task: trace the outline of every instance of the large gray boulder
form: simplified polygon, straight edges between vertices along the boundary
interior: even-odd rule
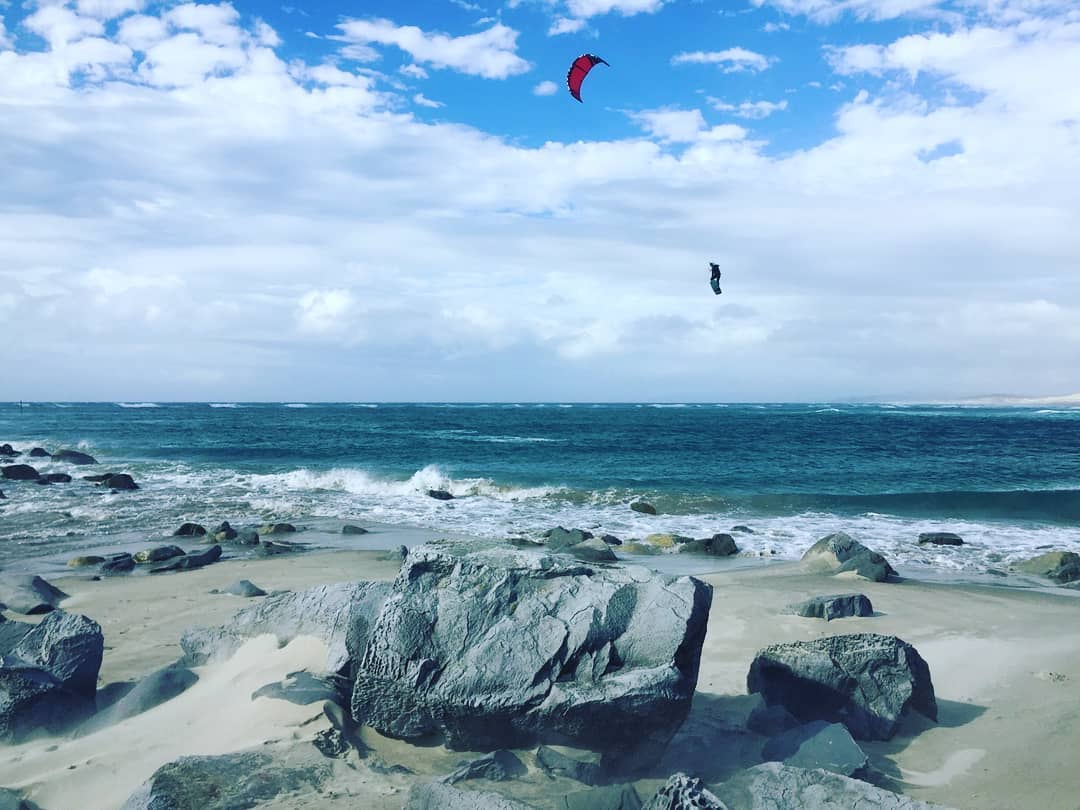
[[[886,740],[894,735],[905,712],[913,708],[934,721],[937,717],[937,707],[928,665],[913,646],[895,637],[875,634],[851,634],[770,646],[757,654],[751,665],[747,679],[748,693],[761,693],[767,704],[783,706],[803,722],[821,720],[843,723],[856,739]]]
[[[801,559],[805,566],[811,570],[825,573],[845,574],[883,583],[896,576],[896,572],[882,556],[842,532],[838,532],[827,536],[817,542],[806,551]]]
[[[305,591],[280,593],[239,611],[229,624],[216,628],[194,627],[185,631],[179,643],[185,653],[183,664],[195,667],[217,657],[228,657],[248,640],[261,634],[273,633],[282,645],[301,635],[315,636],[328,644],[327,671],[338,672],[348,663],[352,655],[361,656],[367,644],[366,627],[370,626],[391,589],[390,583],[362,582],[319,586]]]
[[[38,733],[58,733],[80,722],[94,710],[97,676],[102,660],[104,641],[100,625],[84,616],[57,611],[52,613],[20,639],[0,661],[0,741],[19,742]]]
[[[411,740],[440,732],[451,749],[486,750],[545,742],[609,751],[664,746],[686,717],[694,691],[712,593],[711,586],[690,577],[669,577],[637,567],[598,569],[555,555],[500,545],[443,541],[412,549],[374,626],[356,672],[351,708],[354,719],[387,735]]]
[[[301,792],[308,793],[319,788],[331,778],[332,768],[328,761],[315,759],[322,755],[304,756],[292,751],[288,756],[277,757],[264,751],[246,751],[216,756],[188,756],[162,766],[128,798],[120,810],[246,810],[258,807],[281,796]]]
[[[67,594],[38,576],[32,575],[12,575],[0,574],[0,605],[13,612],[28,615],[33,615],[47,613],[57,608],[62,600],[68,598]]]
[[[716,794],[732,808],[759,810],[793,810],[800,808],[819,810],[852,810],[857,807],[878,810],[948,810],[944,807],[916,800],[860,781],[821,769],[810,770],[786,765],[776,762],[768,762],[737,773],[727,781],[715,788]]]

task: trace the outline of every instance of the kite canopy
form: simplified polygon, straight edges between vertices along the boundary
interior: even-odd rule
[[[582,101],[580,94],[582,84],[585,78],[594,66],[599,63],[609,65],[603,58],[590,54],[583,54],[574,60],[567,74],[567,85],[571,95],[580,102]]]

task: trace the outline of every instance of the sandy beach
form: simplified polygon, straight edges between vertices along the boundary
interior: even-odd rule
[[[1080,707],[1074,697],[1080,677],[1080,603],[1071,592],[919,582],[876,583],[807,573],[798,562],[764,563],[701,576],[715,588],[692,712],[651,776],[636,783],[640,796],[647,797],[673,772],[681,770],[718,785],[738,769],[758,764],[764,738],[744,729],[746,717],[760,699],[746,695],[746,673],[756,652],[770,644],[838,634],[871,632],[896,635],[916,647],[929,665],[939,706],[938,723],[910,714],[896,737],[886,742],[862,742],[880,785],[917,799],[958,808],[1070,807],[1080,789],[1080,774],[1072,766],[1080,738]],[[116,808],[158,767],[183,755],[216,754],[268,745],[289,746],[295,761],[321,757],[307,741],[329,724],[317,703],[305,706],[267,698],[251,699],[252,692],[297,670],[322,671],[326,646],[316,639],[299,638],[279,649],[272,637],[252,639],[234,657],[196,669],[200,682],[183,694],[143,714],[84,737],[42,739],[7,748],[0,767],[0,785],[21,789],[45,810]],[[399,566],[382,551],[311,552],[287,558],[227,561],[199,570],[165,576],[93,579],[80,575],[54,581],[71,596],[61,608],[93,617],[104,628],[105,650],[98,686],[137,679],[181,657],[178,639],[189,625],[220,625],[251,600],[209,592],[245,578],[267,590],[302,589],[324,583],[393,579]],[[364,729],[369,759],[326,760],[335,775],[324,788],[260,806],[401,808],[411,782],[442,776],[470,755],[438,746],[414,746]],[[783,606],[810,596],[851,591],[862,592],[872,600],[875,616],[826,621],[781,614]],[[518,751],[530,774],[497,787],[505,794],[541,807],[581,785],[539,773],[531,751]],[[371,761],[405,765],[413,774],[384,774],[367,767]],[[9,620],[35,620],[8,613]]]

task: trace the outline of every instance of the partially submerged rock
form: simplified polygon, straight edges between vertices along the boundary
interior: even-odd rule
[[[164,545],[142,550],[133,555],[134,562],[138,564],[154,563],[161,562],[178,557],[185,556],[185,551],[181,548],[174,545]]]
[[[927,532],[919,534],[918,541],[919,544],[929,544],[943,546],[956,546],[963,545],[964,541],[959,535],[951,532]]]
[[[1038,556],[1028,560],[1017,563],[1014,567],[1018,572],[1046,577],[1060,584],[1072,582],[1080,579],[1080,555],[1073,552],[1053,551]]]
[[[739,551],[731,534],[719,533],[709,538],[691,540],[680,544],[678,548],[680,553],[698,553],[713,556],[730,556],[735,554]]]
[[[21,464],[0,467],[0,476],[5,479],[19,481],[31,481],[38,480],[40,476],[39,472],[33,466]]]
[[[220,545],[215,544],[203,552],[195,554],[188,554],[174,559],[166,565],[150,569],[151,574],[200,568],[218,561],[222,557],[223,551]]]
[[[630,504],[630,509],[643,514],[656,515],[657,511],[655,507],[648,503],[643,501],[635,501]]]
[[[557,556],[497,545],[457,544],[446,541],[412,549],[374,625],[357,669],[352,702],[352,717],[386,735],[412,740],[440,732],[451,749],[484,750],[548,741],[606,751],[665,745],[686,717],[695,686],[712,592],[711,586],[690,577],[668,577],[636,567],[598,570]]]
[[[747,692],[762,694],[768,705],[781,704],[803,722],[818,720],[843,723],[856,739],[888,740],[896,733],[902,716],[910,709],[915,709],[931,720],[937,720],[937,706],[928,666],[915,648],[896,637],[873,634],[853,634],[771,646],[759,652],[753,661],[747,677]]]
[[[835,574],[848,574],[873,581],[884,582],[896,576],[896,572],[882,556],[842,532],[838,532],[821,539],[805,552],[802,558],[803,563],[811,570]]]
[[[61,461],[77,465],[90,465],[97,464],[96,460],[92,455],[73,450],[63,449],[54,453],[52,457],[54,461]]]

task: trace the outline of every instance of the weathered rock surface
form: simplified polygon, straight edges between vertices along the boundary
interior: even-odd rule
[[[462,781],[482,778],[491,781],[504,781],[518,777],[526,773],[527,769],[516,755],[506,749],[499,749],[476,759],[460,763],[459,767],[437,781],[452,785]]]
[[[728,810],[727,806],[716,795],[706,788],[700,779],[687,776],[683,773],[675,773],[644,806],[642,810]],[[787,805],[786,808],[794,809],[795,805]],[[755,805],[754,810],[758,810]]]
[[[24,635],[0,661],[0,741],[19,742],[38,733],[58,733],[78,723],[94,711],[97,676],[102,660],[104,641],[100,625],[85,616],[55,611]]]
[[[548,773],[573,779],[587,785],[594,786],[601,782],[602,770],[599,758],[595,753],[587,751],[571,749],[571,753],[547,746],[541,745],[536,752],[536,764]]]
[[[1073,552],[1053,551],[1016,564],[1014,568],[1021,572],[1049,578],[1060,584],[1072,582],[1080,579],[1080,555]]]
[[[5,480],[28,481],[38,480],[40,476],[38,471],[33,466],[22,464],[3,466],[0,470],[0,474]]]
[[[802,560],[806,566],[812,570],[837,574],[849,573],[856,576],[874,581],[883,582],[896,575],[895,571],[883,557],[841,531],[821,539],[803,554]]]
[[[680,544],[679,553],[699,553],[714,556],[728,556],[736,554],[738,550],[734,540],[730,534],[718,533],[709,538],[696,539]]]
[[[821,768],[834,773],[855,778],[864,774],[869,763],[868,758],[843,725],[821,721],[813,722],[784,732],[767,742],[762,750],[762,758],[767,761],[778,761],[788,765],[809,769]]]
[[[733,809],[752,808],[756,810],[793,810],[800,808],[819,810],[851,810],[864,808],[875,810],[948,810],[942,806],[930,804],[891,792],[864,782],[819,769],[811,770],[770,762],[737,773],[729,780],[716,787],[716,793]]]
[[[184,757],[161,767],[127,799],[121,810],[247,810],[286,795],[298,792],[309,792],[322,786],[332,775],[330,764],[312,759],[300,759],[294,756],[278,759],[264,751],[249,751],[216,756],[196,756]]]
[[[927,532],[925,533],[920,533],[918,539],[918,544],[930,544],[937,545],[958,546],[963,544],[963,540],[959,535],[949,532]]]
[[[896,732],[903,714],[913,708],[934,721],[937,717],[937,706],[928,666],[915,648],[896,637],[873,634],[853,634],[771,646],[759,652],[752,663],[747,678],[748,693],[762,693],[767,705],[781,704],[803,722],[818,720],[843,723],[856,739],[890,739]]]
[[[215,544],[202,553],[185,555],[174,559],[166,565],[150,569],[151,574],[173,571],[197,569],[213,563],[222,557],[223,552],[221,546]]]
[[[463,790],[441,782],[415,784],[411,789],[404,810],[536,810],[532,806],[506,798],[496,793],[467,790]]]
[[[133,555],[134,562],[138,564],[155,563],[164,561],[185,555],[185,551],[180,547],[173,545],[164,545],[142,550]]]
[[[823,618],[828,621],[838,618],[849,617],[862,617],[873,616],[873,608],[871,602],[865,595],[855,593],[812,597],[813,598],[787,606],[782,612],[809,618]]]
[[[96,459],[91,455],[77,451],[72,450],[62,449],[53,454],[52,458],[56,461],[61,461],[77,465],[92,465],[97,463]]]
[[[305,591],[280,593],[239,611],[229,624],[218,628],[197,627],[186,630],[180,642],[185,654],[182,662],[189,666],[198,666],[214,658],[231,655],[248,639],[266,633],[273,633],[282,645],[301,635],[310,635],[322,639],[328,646],[327,672],[338,672],[350,661],[350,655],[361,656],[367,645],[367,631],[392,588],[389,582],[363,582],[319,586]]]
[[[357,670],[351,707],[354,718],[389,736],[413,739],[440,732],[451,749],[484,750],[548,742],[605,751],[665,745],[686,717],[695,686],[712,592],[711,586],[690,577],[667,577],[639,568],[598,570],[548,554],[503,546],[443,541],[411,550],[375,623]]]
[[[26,615],[33,615],[47,613],[57,608],[62,600],[68,598],[67,594],[38,576],[28,575],[0,574],[0,605],[4,605],[10,611]]]

